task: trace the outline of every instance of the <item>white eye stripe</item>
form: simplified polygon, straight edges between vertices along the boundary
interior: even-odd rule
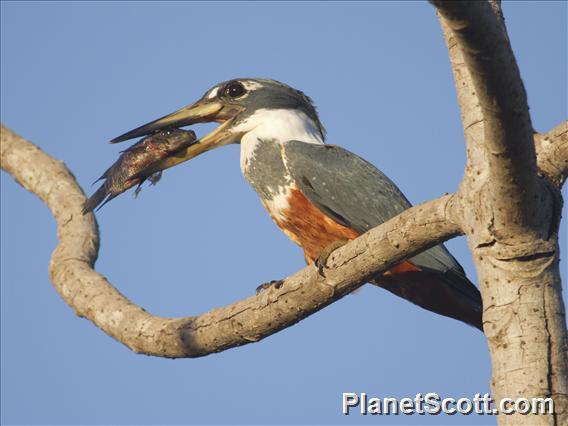
[[[207,96],[208,99],[212,99],[216,97],[218,93],[219,89],[219,87],[217,86],[210,90],[209,94]]]
[[[263,85],[257,82],[253,81],[242,81],[243,86],[248,90],[246,91],[250,91],[258,89],[264,87]]]
[[[243,98],[248,96],[249,92],[256,90],[260,88],[265,87],[261,83],[253,81],[248,81],[239,81],[243,86],[246,90],[246,93],[239,98]],[[218,85],[213,88],[204,96],[208,99],[213,99],[219,96],[222,86]]]

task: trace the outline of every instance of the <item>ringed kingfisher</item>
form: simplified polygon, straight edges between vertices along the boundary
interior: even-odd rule
[[[289,238],[303,249],[305,260],[309,263],[321,261],[321,256],[328,256],[333,249],[397,215],[411,206],[410,202],[390,179],[366,160],[337,145],[325,144],[326,133],[311,99],[302,92],[275,80],[251,78],[239,78],[217,84],[209,90],[196,102],[173,113],[141,126],[114,139],[112,143],[120,142],[166,129],[177,128],[203,122],[217,122],[221,125],[175,156],[162,159],[156,170],[169,168],[209,150],[229,144],[240,143],[240,166],[245,177],[260,197],[261,201],[273,220]],[[479,291],[466,276],[464,270],[441,243],[374,277],[370,282],[430,311],[462,321],[483,331],[482,322],[482,303]]]

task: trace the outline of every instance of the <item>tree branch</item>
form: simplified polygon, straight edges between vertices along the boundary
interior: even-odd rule
[[[520,74],[500,13],[500,8],[485,1],[460,2],[434,1],[435,5],[447,26],[451,29],[463,56],[482,115],[484,126],[483,146],[488,172],[491,178],[487,180],[488,190],[494,204],[500,207],[494,211],[496,229],[517,237],[522,233],[532,238],[538,216],[533,214],[537,208],[535,201],[540,190],[536,172],[536,160],[532,128],[525,91]]]
[[[414,207],[360,237],[336,251],[330,256],[323,278],[312,265],[286,279],[281,289],[272,288],[262,294],[198,316],[174,319],[153,316],[131,302],[119,292],[102,276],[92,269],[98,253],[98,231],[94,214],[83,216],[81,210],[86,196],[63,163],[55,160],[34,145],[2,126],[1,135],[1,153],[2,167],[24,187],[37,195],[48,205],[57,220],[59,243],[50,260],[50,278],[56,289],[68,305],[80,316],[87,318],[104,331],[136,352],[165,357],[197,357],[257,341],[289,326],[318,311],[359,287],[372,275],[388,269],[400,261],[460,233],[460,228],[452,218],[458,214],[451,195]]]
[[[553,182],[558,188],[562,187],[568,175],[568,121],[565,121],[545,134],[535,133],[535,144],[537,155],[537,163],[539,172]]]

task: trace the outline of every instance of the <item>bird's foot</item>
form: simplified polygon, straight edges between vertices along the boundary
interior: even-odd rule
[[[256,293],[257,295],[266,290],[272,287],[276,288],[277,289],[281,288],[284,282],[284,280],[270,280],[272,281],[268,282],[262,284],[256,288]]]
[[[334,251],[343,246],[347,244],[350,240],[336,240],[324,248],[319,255],[315,261],[315,265],[317,269],[319,274],[325,278],[324,269],[327,265],[327,261],[330,256]]]

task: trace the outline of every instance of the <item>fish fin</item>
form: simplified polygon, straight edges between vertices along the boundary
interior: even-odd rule
[[[159,159],[149,164],[142,170],[135,174],[130,177],[131,180],[137,179],[141,179],[145,180],[150,178],[153,175],[157,173],[161,172],[161,170],[154,170],[155,166],[163,159]]]
[[[116,162],[111,166],[95,181],[91,184],[93,185],[98,182],[102,180],[107,179],[113,168],[116,164],[118,162]]]
[[[138,185],[134,192],[134,197],[137,198],[142,189],[142,184],[145,182],[146,178],[142,178],[138,184]]]
[[[148,179],[153,187],[155,185],[161,180],[162,176],[162,171],[160,170],[150,175],[148,178]]]
[[[142,143],[144,139],[145,138],[141,139],[132,145],[123,150],[119,151],[120,153],[133,152],[144,148],[145,147],[141,146],[141,141]]]

